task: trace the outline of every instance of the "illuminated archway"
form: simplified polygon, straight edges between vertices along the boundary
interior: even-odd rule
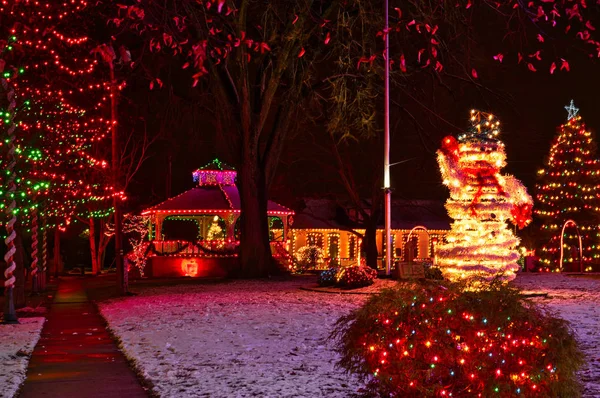
[[[560,240],[560,259],[559,268],[562,272],[563,268],[564,250],[563,241],[564,243],[564,234],[565,228],[569,225],[574,226],[578,236],[579,250],[580,272],[584,272],[583,265],[583,258],[582,243],[582,239],[579,230],[575,221],[571,220],[567,220],[564,224],[562,228]]]
[[[428,236],[428,246],[430,246],[431,240],[431,236],[427,228],[423,226],[416,226],[410,230],[407,240],[406,244],[407,242],[408,244],[411,240],[412,235],[414,231],[418,230],[422,230],[426,232]],[[418,252],[418,247],[417,245],[417,254]],[[434,254],[435,253],[432,253],[432,258]]]

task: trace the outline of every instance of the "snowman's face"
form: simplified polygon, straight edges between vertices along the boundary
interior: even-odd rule
[[[483,162],[492,164],[497,167],[500,168],[504,167],[506,163],[506,156],[503,144],[492,142],[484,143],[476,142],[478,143],[467,142],[462,144],[461,145],[460,150],[461,154],[460,159],[460,163],[471,163],[475,162],[479,163]]]

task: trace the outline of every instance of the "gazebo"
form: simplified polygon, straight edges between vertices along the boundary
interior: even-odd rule
[[[237,173],[234,169],[215,159],[204,167],[193,172],[195,187],[146,210],[141,214],[149,217],[150,253],[145,273],[149,276],[158,277],[176,276],[213,277],[224,276],[235,270],[237,263],[237,249],[239,242],[239,219],[242,218],[239,193],[235,183]],[[274,256],[287,257],[289,216],[294,215],[293,211],[272,201],[268,201],[267,212],[269,220],[271,246]]]

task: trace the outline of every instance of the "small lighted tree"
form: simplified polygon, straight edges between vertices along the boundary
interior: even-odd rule
[[[215,241],[222,240],[224,239],[223,234],[223,230],[219,224],[219,217],[215,215],[207,233],[207,240],[211,242]]]
[[[493,115],[473,110],[471,114],[471,128],[456,139],[451,136],[444,138],[442,147],[438,152],[438,161],[445,185],[450,188],[450,197],[446,204],[449,215],[455,220],[446,238],[447,242],[439,246],[437,253],[438,262],[445,276],[452,281],[468,279],[476,284],[496,278],[505,281],[513,280],[518,267],[519,254],[515,249],[520,241],[508,227],[506,221],[510,220],[521,228],[531,222],[532,200],[522,183],[512,176],[501,175],[500,171],[506,164],[506,157],[504,145],[497,137],[499,133],[499,122],[495,120]]]
[[[150,242],[147,240],[148,232],[149,217],[145,216],[140,216],[129,213],[124,215],[123,220],[123,232],[127,237],[132,249],[127,255],[127,259],[131,264],[137,268],[141,276],[144,276],[144,272],[147,261],[147,253]],[[114,223],[109,223],[106,230],[105,235],[110,237],[114,235]]]

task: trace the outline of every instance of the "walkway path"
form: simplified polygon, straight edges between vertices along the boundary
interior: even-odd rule
[[[107,332],[104,321],[98,313],[94,305],[89,301],[85,291],[84,280],[79,278],[61,278],[55,299],[51,307],[39,341],[30,360],[27,378],[21,392],[21,398],[38,397],[59,397],[63,398],[78,397],[120,397],[135,398],[148,396],[129,367],[125,358]]]

